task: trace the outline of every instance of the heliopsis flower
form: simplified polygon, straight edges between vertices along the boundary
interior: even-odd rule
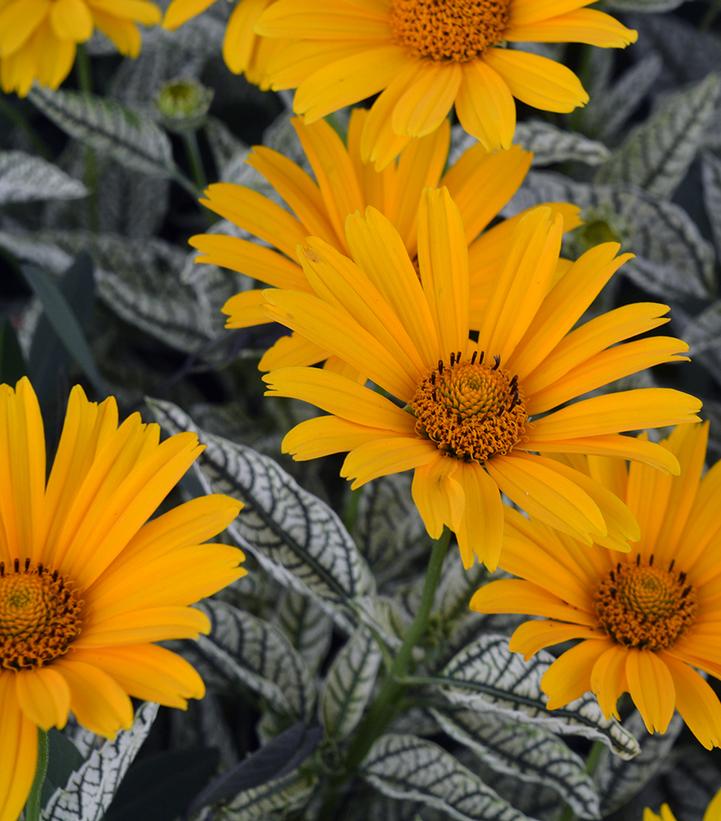
[[[571,330],[610,277],[630,255],[616,256],[619,246],[611,242],[591,249],[569,266],[558,270],[563,218],[539,207],[517,223],[487,302],[483,320],[471,339],[467,248],[461,216],[446,189],[425,191],[418,216],[418,274],[393,224],[372,208],[345,221],[352,261],[321,239],[310,238],[300,256],[315,294],[277,289],[267,291],[268,315],[338,357],[371,381],[373,388],[328,370],[304,367],[280,368],[265,376],[269,395],[293,397],[314,404],[329,414],[298,424],[284,439],[283,450],[302,460],[349,450],[341,471],[354,488],[383,475],[414,469],[412,495],[431,537],[438,538],[445,524],[456,533],[464,564],[470,567],[475,557],[495,567],[502,546],[503,510],[499,490],[533,515],[590,543],[596,539],[623,550],[627,538],[638,538],[636,522],[612,494],[581,472],[548,457],[558,451],[609,454],[638,459],[672,470],[678,467],[675,457],[659,445],[620,435],[624,431],[694,420],[701,402],[675,390],[637,389],[564,403],[650,365],[685,359],[686,344],[676,338],[656,337],[624,342],[665,322],[666,306],[648,303],[630,305],[605,313]]]
[[[70,72],[74,61],[77,44],[88,40],[96,28],[110,39],[121,54],[136,58],[141,48],[141,36],[138,25],[153,25],[161,21],[161,11],[155,4],[145,0],[0,0],[0,85],[5,93],[14,91],[21,96],[26,96],[34,81],[54,89],[58,87]]]
[[[244,74],[250,82],[263,86],[263,67],[270,54],[278,50],[279,45],[268,40],[263,40],[254,33],[254,27],[262,13],[274,0],[238,0],[229,17],[222,46],[223,59],[229,70],[236,74]],[[174,30],[211,7],[217,0],[172,0],[166,11],[163,21],[163,28],[170,30]]]
[[[470,607],[484,613],[510,612],[541,616],[544,620],[524,622],[514,633],[509,647],[529,657],[541,648],[576,639],[582,640],[559,656],[540,682],[548,697],[548,709],[560,708],[589,690],[594,692],[605,715],[617,715],[617,698],[628,691],[650,732],[665,732],[676,708],[704,747],[721,746],[721,704],[698,670],[721,678],[721,646],[718,639],[721,616],[721,461],[702,477],[708,431],[707,424],[678,426],[661,446],[680,462],[681,472],[676,478],[635,462],[628,469],[623,461],[580,456],[573,461],[574,468],[598,481],[625,502],[640,524],[640,535],[630,552],[622,555],[583,544],[508,509],[502,567],[520,578],[496,581],[475,592]]]
[[[460,210],[469,247],[470,307],[473,321],[481,315],[489,285],[503,256],[509,236],[520,215],[488,229],[489,225],[520,187],[531,165],[532,155],[517,146],[491,155],[477,144],[465,151],[444,174],[449,151],[450,131],[447,121],[429,137],[416,141],[401,153],[399,161],[378,172],[360,160],[360,136],[369,112],[357,108],[351,112],[346,145],[331,126],[323,120],[307,126],[295,118],[293,124],[315,176],[315,180],[295,163],[272,149],[257,145],[249,155],[248,164],[265,177],[286,203],[291,212],[249,187],[224,183],[209,186],[203,204],[238,227],[274,247],[268,248],[242,238],[218,234],[202,234],[190,238],[190,244],[202,253],[196,261],[224,266],[276,287],[313,291],[297,258],[297,247],[313,234],[343,253],[350,253],[344,227],[347,216],[372,205],[393,222],[412,260],[417,255],[417,215],[422,191],[426,186],[446,185]],[[282,338],[260,361],[262,371],[284,365],[311,365],[327,358],[327,353],[296,335]],[[222,309],[229,316],[227,328],[242,328],[268,321],[262,306],[262,289],[244,291],[230,299]],[[579,226],[578,209],[564,202],[551,206],[564,217],[564,231]]]
[[[151,515],[202,451],[194,434],[182,433],[160,442],[157,424],[143,424],[136,412],[119,425],[116,401],[110,397],[99,405],[88,401],[80,387],[72,389],[57,453],[47,482],[43,424],[35,394],[27,378],[13,388],[0,386],[0,597],[0,821],[16,821],[28,795],[36,767],[37,728],[63,727],[70,711],[90,731],[108,737],[133,723],[130,696],[184,709],[188,698],[202,698],[205,686],[195,670],[179,656],[153,643],[168,639],[191,638],[210,631],[207,617],[189,605],[244,575],[242,551],[225,545],[202,543],[222,531],[237,515],[241,504],[219,494],[184,503],[148,522]]]
[[[411,138],[425,136],[437,128],[453,106],[463,128],[490,150],[509,147],[515,130],[515,99],[546,111],[569,112],[589,99],[576,75],[564,65],[537,54],[505,47],[508,42],[579,42],[604,47],[624,47],[636,40],[636,34],[605,13],[587,8],[594,0],[364,0],[335,0],[331,8],[320,0],[277,0],[262,16],[255,30],[264,36],[287,38],[289,44],[275,55],[268,68],[272,89],[297,88],[293,108],[309,122],[380,92],[360,140],[364,158],[383,168]]]
[[[648,808],[644,810],[643,817],[643,821],[676,821],[676,817],[671,810],[668,804],[663,804],[660,809],[658,814]],[[721,791],[719,791],[709,804],[704,814],[702,821],[721,821]]]

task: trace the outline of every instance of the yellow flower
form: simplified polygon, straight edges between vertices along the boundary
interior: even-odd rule
[[[651,809],[645,809],[643,815],[643,821],[677,821],[668,804],[664,804],[660,807],[659,814],[654,813]],[[712,800],[705,811],[702,821],[721,821],[721,791],[719,791]]]
[[[475,557],[495,567],[502,545],[503,511],[499,489],[530,513],[590,543],[596,538],[623,550],[626,538],[638,538],[637,526],[624,507],[598,483],[546,455],[574,451],[636,458],[673,470],[677,460],[661,446],[622,436],[618,432],[694,420],[700,401],[674,390],[639,389],[585,399],[550,412],[572,399],[653,364],[684,359],[685,342],[659,336],[616,345],[665,322],[666,306],[646,303],[621,307],[571,330],[610,277],[630,255],[616,256],[618,244],[610,243],[591,249],[572,265],[558,270],[563,219],[548,208],[536,208],[518,222],[494,281],[475,342],[471,337],[467,246],[461,216],[447,190],[425,190],[418,216],[418,275],[396,228],[374,208],[346,219],[346,235],[353,261],[322,240],[311,237],[300,257],[314,294],[279,289],[266,291],[269,317],[281,322],[368,377],[377,390],[327,370],[297,366],[275,370],[265,377],[271,394],[309,401],[330,414],[303,422],[285,436],[283,450],[302,460],[350,450],[340,472],[357,487],[378,476],[414,469],[413,496],[430,536],[437,539],[445,524],[456,533],[464,564],[470,567]]]
[[[583,639],[554,662],[541,681],[551,709],[558,709],[587,691],[593,691],[605,715],[616,715],[616,702],[621,693],[628,691],[650,732],[664,732],[676,708],[704,747],[721,746],[721,703],[694,667],[721,678],[721,647],[718,641],[718,626],[721,621],[721,515],[718,504],[721,481],[721,461],[701,479],[709,427],[705,424],[679,426],[661,446],[678,459],[682,472],[675,478],[638,463],[627,468],[623,461],[578,457],[573,465],[587,476],[595,477],[627,504],[640,523],[640,536],[628,554],[620,556],[595,546],[589,547],[508,510],[502,566],[521,579],[496,581],[475,592],[470,607],[481,612],[510,612],[541,616],[546,620],[525,622],[513,635],[510,648],[529,656],[541,648],[574,639]]]
[[[155,4],[145,0],[0,0],[0,85],[5,93],[13,91],[25,97],[34,81],[51,88],[58,88],[73,66],[77,44],[88,40],[96,28],[110,39],[121,54],[136,58],[140,51],[141,35],[137,24],[154,25],[160,21],[161,12]]]
[[[157,424],[143,424],[136,412],[119,425],[116,401],[110,397],[99,405],[88,401],[80,387],[72,389],[57,453],[46,484],[44,423],[30,381],[22,379],[14,389],[0,384],[0,638],[0,821],[15,821],[27,797],[36,767],[37,728],[64,727],[70,710],[86,728],[108,738],[132,723],[131,696],[185,709],[188,698],[203,698],[205,686],[195,670],[184,659],[152,642],[195,637],[211,629],[205,614],[188,606],[244,575],[241,550],[221,544],[201,544],[222,531],[236,516],[242,505],[226,496],[210,496],[185,503],[148,522],[150,516],[201,452],[196,436],[186,432],[160,442]]]
[[[259,38],[254,32],[254,27],[262,13],[274,0],[238,0],[228,20],[222,48],[223,58],[229,70],[236,74],[245,74],[250,82],[262,86],[266,85],[264,78],[264,66],[270,54],[278,50],[279,44]],[[217,0],[172,0],[163,18],[163,28],[170,30],[174,30],[208,9]]]
[[[595,0],[334,0],[332,11],[324,0],[277,0],[262,16],[255,30],[268,37],[285,37],[289,42],[267,67],[273,89],[296,88],[295,111],[309,122],[381,92],[373,105],[360,142],[364,158],[383,168],[411,138],[427,135],[438,127],[454,104],[462,126],[489,150],[510,147],[515,127],[515,98],[544,111],[569,112],[589,99],[578,78],[567,67],[540,55],[504,47],[507,42],[579,42],[604,47],[623,47],[635,41],[638,36],[605,13],[586,8]]]
[[[211,210],[272,246],[272,250],[241,238],[207,233],[190,238],[190,244],[202,253],[197,261],[224,266],[276,287],[313,291],[297,258],[297,248],[311,235],[320,237],[346,255],[350,250],[343,231],[347,216],[370,205],[385,215],[395,225],[412,260],[417,256],[417,210],[423,188],[441,183],[448,187],[461,212],[469,245],[470,292],[472,321],[482,313],[489,282],[493,279],[519,215],[487,230],[489,224],[518,190],[531,164],[532,155],[518,147],[491,155],[477,144],[465,152],[445,174],[451,130],[446,122],[434,133],[403,150],[399,161],[378,172],[360,160],[360,136],[369,112],[356,108],[351,114],[346,145],[331,126],[323,120],[307,126],[296,118],[293,122],[316,180],[287,158],[267,147],[255,146],[247,162],[267,179],[290,208],[291,212],[248,187],[224,183],[210,185],[202,202]],[[260,361],[262,371],[286,365],[309,365],[326,359],[328,353],[294,335],[282,338]],[[232,297],[223,308],[230,328],[241,328],[267,322],[261,290],[249,290]],[[564,216],[564,231],[580,225],[577,207],[560,202],[552,207]]]

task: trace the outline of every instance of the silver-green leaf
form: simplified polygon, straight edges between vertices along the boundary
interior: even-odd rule
[[[544,726],[552,732],[575,735],[601,741],[622,758],[631,759],[639,753],[638,741],[614,719],[605,719],[595,698],[589,693],[560,709],[549,711],[546,707],[547,699],[540,686],[541,678],[554,660],[553,655],[541,650],[529,661],[508,649],[508,640],[505,636],[484,635],[458,653],[434,679],[448,701],[458,706],[482,712],[492,710],[502,715]]]
[[[289,774],[241,792],[232,800],[218,810],[217,817],[234,821],[266,821],[271,818],[278,817],[276,813],[283,817],[292,810],[301,807],[307,800],[315,787],[315,780],[307,775],[295,770]]]
[[[636,186],[659,198],[669,198],[681,182],[703,141],[706,128],[714,111],[721,88],[721,76],[710,73],[704,80],[688,89],[669,95],[655,113],[635,129],[599,170],[596,178],[598,183],[617,183]]]
[[[452,738],[471,749],[483,763],[494,771],[553,789],[569,806],[578,818],[595,819],[600,817],[600,805],[599,794],[580,757],[571,751],[561,739],[541,726],[521,722],[490,712],[483,713],[452,709],[431,711],[442,729]]]
[[[316,671],[323,661],[329,649],[332,637],[332,621],[314,600],[293,590],[285,590],[278,604],[274,617],[274,623],[279,627],[302,657],[311,671]]]
[[[84,184],[48,161],[21,151],[0,151],[0,205],[41,200],[64,200],[81,198],[87,195],[87,190]]]
[[[65,787],[55,791],[47,802],[42,814],[43,821],[101,821],[128,769],[148,735],[158,711],[158,704],[145,703],[138,708],[133,726],[128,730],[120,731],[113,740],[106,741],[101,747],[93,751],[81,767],[71,775]]]
[[[320,717],[329,737],[346,738],[356,727],[372,694],[382,656],[377,644],[367,628],[359,628],[350,638],[333,662],[326,678],[320,700]]]
[[[380,737],[373,745],[362,765],[362,776],[379,791],[390,797],[407,801],[416,801],[445,813],[447,817],[461,821],[522,821],[528,817],[515,809],[440,746],[411,735],[389,734]]]
[[[604,144],[590,139],[578,133],[565,130],[540,120],[530,120],[517,125],[514,141],[534,153],[533,162],[535,166],[541,166],[571,161],[576,161],[593,166],[600,165],[609,158],[610,152]]]

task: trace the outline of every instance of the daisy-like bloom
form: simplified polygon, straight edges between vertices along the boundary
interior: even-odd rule
[[[154,25],[160,22],[161,12],[156,4],[145,0],[0,0],[0,86],[5,93],[14,91],[21,96],[26,96],[34,81],[56,90],[68,75],[73,65],[77,44],[88,40],[96,28],[110,39],[121,54],[137,58],[141,47],[141,35],[138,25]]]
[[[579,42],[604,47],[624,47],[636,40],[636,34],[605,13],[587,8],[595,0],[334,0],[332,10],[324,0],[277,0],[262,16],[255,30],[265,36],[287,38],[289,44],[275,55],[268,68],[272,89],[296,88],[294,110],[309,122],[380,92],[363,131],[361,146],[364,158],[383,168],[411,138],[423,137],[437,128],[453,106],[464,129],[491,150],[510,147],[516,118],[514,97],[543,111],[568,112],[589,100],[578,78],[568,68],[544,56],[504,47],[509,42]]]
[[[444,174],[449,151],[450,129],[446,120],[435,133],[415,142],[402,152],[399,161],[378,172],[360,160],[360,136],[369,115],[366,110],[356,109],[351,113],[346,144],[325,120],[306,126],[298,118],[292,121],[315,177],[276,151],[260,145],[253,149],[247,162],[271,184],[290,209],[291,213],[256,191],[240,185],[220,183],[209,186],[202,204],[237,226],[274,247],[270,249],[241,238],[217,234],[203,234],[191,237],[190,244],[202,253],[196,261],[224,266],[275,287],[313,291],[297,258],[297,247],[313,234],[347,255],[351,252],[344,231],[346,216],[373,205],[395,225],[412,260],[417,256],[417,216],[422,190],[440,184],[447,186],[460,210],[469,247],[470,306],[472,322],[480,318],[489,285],[502,259],[510,236],[521,215],[487,228],[519,188],[531,166],[532,155],[517,146],[491,155],[477,144],[465,151]],[[286,365],[309,365],[326,359],[328,353],[296,335],[280,339],[259,362],[262,371]],[[261,289],[245,291],[231,298],[222,309],[229,316],[227,328],[241,328],[267,322]],[[580,224],[577,207],[558,202],[551,207],[564,218],[564,230],[571,230]]]
[[[262,39],[255,34],[254,29],[260,15],[274,0],[238,0],[228,21],[223,42],[222,51],[224,61],[229,70],[236,74],[244,74],[250,82],[265,87],[263,67],[270,55],[284,44]],[[175,30],[191,19],[204,12],[214,4],[217,0],[172,0],[163,19],[163,27],[168,30]]]
[[[582,640],[552,663],[541,682],[551,710],[562,707],[585,692],[593,690],[605,715],[617,715],[617,698],[628,691],[650,732],[665,732],[676,708],[704,747],[721,746],[721,703],[697,669],[721,679],[721,648],[718,639],[721,616],[721,461],[702,476],[708,432],[707,424],[678,426],[661,446],[680,462],[681,472],[676,478],[641,464],[584,456],[575,458],[574,467],[588,477],[594,477],[626,503],[640,524],[640,535],[629,553],[622,555],[594,546],[589,547],[509,510],[501,566],[520,578],[493,582],[475,593],[470,607],[484,613],[524,613],[544,618],[522,624],[512,636],[510,648],[529,657],[541,648],[576,639]]]
[[[330,414],[302,422],[285,436],[283,450],[302,460],[349,450],[341,471],[357,487],[379,476],[414,469],[413,497],[431,537],[438,538],[445,524],[456,533],[464,565],[471,566],[475,557],[494,568],[502,546],[503,510],[499,489],[530,513],[590,543],[595,539],[623,550],[627,539],[639,537],[636,523],[623,505],[596,481],[547,456],[560,451],[627,456],[672,470],[679,468],[673,454],[658,445],[623,436],[619,432],[695,420],[701,402],[676,390],[640,389],[584,399],[554,411],[568,401],[653,364],[685,359],[686,344],[669,336],[623,341],[666,322],[667,306],[647,303],[618,308],[570,330],[628,255],[617,256],[618,244],[609,243],[593,248],[568,267],[558,268],[563,219],[546,208],[536,208],[517,223],[487,302],[482,322],[471,338],[467,248],[461,216],[446,189],[424,191],[418,218],[418,274],[395,227],[373,207],[346,219],[346,235],[353,259],[348,259],[323,240],[310,238],[300,257],[315,294],[277,289],[266,291],[269,315],[367,375],[377,390],[325,369],[302,367],[279,368],[264,377],[270,394],[309,401]]]
[[[0,384],[0,636],[0,821],[16,821],[29,793],[36,766],[38,728],[64,727],[70,710],[86,728],[107,738],[133,723],[130,696],[184,709],[188,698],[203,698],[205,686],[196,671],[184,659],[152,642],[195,637],[210,630],[207,617],[190,605],[244,575],[242,551],[222,544],[202,544],[219,533],[235,518],[242,505],[229,497],[214,495],[184,503],[148,522],[150,516],[202,451],[194,434],[182,433],[160,442],[157,424],[143,424],[136,412],[119,425],[116,401],[110,397],[99,405],[88,401],[80,387],[72,389],[57,453],[47,482],[43,424],[35,394],[25,378],[14,389]]]
[[[677,821],[675,816],[667,804],[663,804],[660,809],[658,814],[648,808],[644,810],[643,821]],[[721,821],[721,791],[719,791],[709,804],[704,814],[702,821]]]

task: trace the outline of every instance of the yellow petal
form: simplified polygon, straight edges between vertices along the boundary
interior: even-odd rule
[[[464,130],[476,138],[486,151],[510,148],[515,130],[516,120],[516,106],[507,82],[484,60],[474,60],[463,65],[463,78],[456,97],[455,104],[457,116]]]

